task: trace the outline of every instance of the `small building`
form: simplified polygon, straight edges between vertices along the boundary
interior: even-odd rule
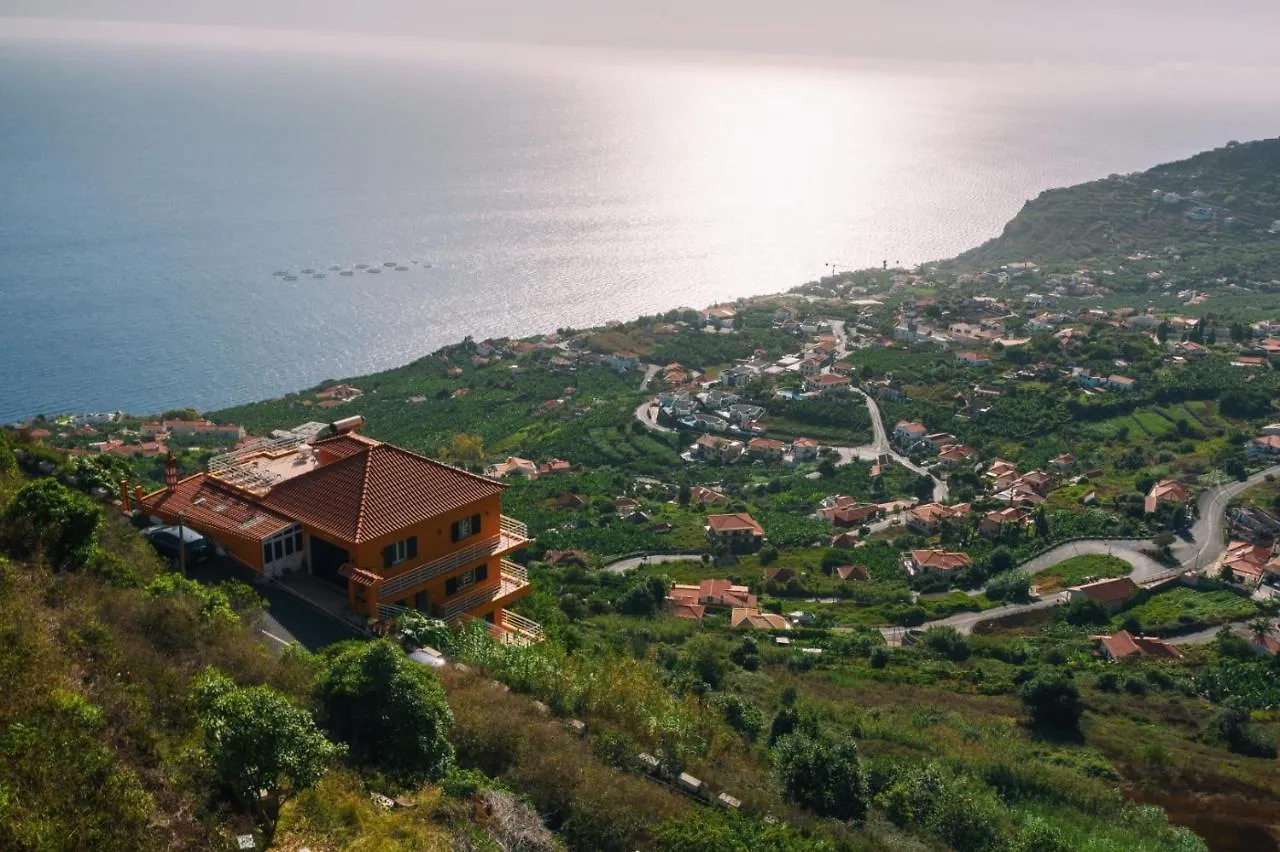
[[[938,532],[943,521],[963,518],[969,510],[969,504],[961,504],[954,506],[947,506],[936,502],[932,502],[915,508],[908,513],[907,526],[913,531],[921,535],[933,535]]]
[[[1186,504],[1189,499],[1188,491],[1184,485],[1174,480],[1162,480],[1153,485],[1144,502],[1144,511],[1148,514],[1155,513],[1161,504],[1172,504],[1179,505]]]
[[[818,393],[823,396],[828,396],[848,391],[852,387],[849,377],[830,373],[811,376],[806,379],[804,385],[806,391]]]
[[[1269,461],[1280,458],[1280,434],[1265,434],[1252,439],[1246,446],[1246,455],[1250,460],[1259,461]]]
[[[696,585],[688,584],[673,584],[668,591],[666,601],[687,604],[696,604],[705,607],[756,607],[757,599],[747,586],[735,584],[726,579],[706,579]]]
[[[722,493],[704,486],[697,485],[690,488],[690,503],[697,505],[727,505],[730,499]]]
[[[731,627],[772,631],[787,631],[791,629],[790,623],[781,615],[767,612],[760,612],[757,608],[734,608],[731,614]]]
[[[708,516],[706,530],[709,541],[713,544],[728,545],[731,550],[738,551],[756,550],[762,545],[764,538],[764,531],[760,524],[748,513],[733,513],[712,515]]]
[[[1139,587],[1128,577],[1101,580],[1073,587],[1068,590],[1068,596],[1071,601],[1089,599],[1099,603],[1109,614],[1118,611],[1138,592]]]
[[[747,454],[752,457],[775,461],[780,461],[787,446],[784,442],[775,439],[756,437],[747,442]]]
[[[903,555],[900,561],[903,568],[910,576],[945,574],[967,567],[971,564],[971,557],[965,552],[950,552],[938,549],[910,551]]]
[[[793,460],[798,462],[803,461],[816,460],[819,448],[819,442],[814,439],[802,437],[794,440],[791,446],[791,453]]]
[[[1010,529],[1020,528],[1024,529],[1034,524],[1034,516],[1022,508],[1012,507],[991,511],[985,514],[979,523],[979,533],[989,538],[997,538]]]
[[[1161,659],[1182,659],[1184,655],[1178,648],[1157,637],[1135,636],[1124,629],[1110,636],[1100,636],[1094,637],[1098,643],[1103,656],[1108,660],[1115,661],[1133,657],[1153,657]]]
[[[924,425],[916,422],[902,420],[898,422],[894,427],[893,437],[896,442],[905,446],[910,446],[923,439],[928,435],[928,430]]]

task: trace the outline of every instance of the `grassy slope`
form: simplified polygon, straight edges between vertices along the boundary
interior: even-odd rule
[[[1186,258],[1193,258],[1206,271],[1239,261],[1239,266],[1265,279],[1272,277],[1280,251],[1280,239],[1265,232],[1271,222],[1280,218],[1280,140],[1264,140],[1202,153],[1183,161],[1162,165],[1138,174],[1113,177],[1069,188],[1048,190],[1025,206],[998,237],[956,258],[956,265],[967,269],[1030,260],[1045,264],[1110,260],[1136,251],[1163,252],[1167,246],[1176,246]],[[1235,228],[1225,229],[1217,222],[1194,222],[1184,215],[1191,205],[1214,205],[1230,211],[1240,220]],[[1205,198],[1174,205],[1163,203],[1152,195],[1156,189],[1188,196],[1197,189],[1207,194]]]

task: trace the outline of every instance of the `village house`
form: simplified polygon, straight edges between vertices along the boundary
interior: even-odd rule
[[[949,444],[943,446],[937,456],[939,464],[944,470],[950,470],[969,461],[973,456],[975,452],[972,447],[962,444]]]
[[[1280,576],[1280,558],[1274,558],[1272,546],[1242,541],[1231,541],[1224,552],[1206,571],[1209,575],[1224,579],[1248,589],[1255,589],[1268,577]]]
[[[1184,655],[1178,648],[1156,637],[1138,636],[1122,630],[1113,635],[1092,637],[1097,641],[1103,657],[1111,661],[1117,661],[1132,657],[1152,657],[1162,659],[1182,659]]]
[[[552,459],[549,461],[538,465],[537,471],[539,475],[557,475],[569,473],[572,468],[571,462],[563,459]]]
[[[754,608],[734,608],[731,614],[731,627],[735,629],[741,628],[771,631],[787,631],[791,629],[791,625],[783,616],[768,612],[762,612]]]
[[[943,521],[963,519],[969,510],[970,504],[960,504],[953,506],[948,506],[934,502],[916,507],[909,511],[907,517],[907,527],[918,534],[927,536],[938,534]]]
[[[538,477],[538,464],[526,459],[510,456],[505,461],[488,466],[485,471],[485,475],[495,479],[502,479],[509,475],[520,475],[531,481]]]
[[[704,607],[721,607],[725,608],[744,607],[756,607],[757,599],[747,586],[737,585],[726,579],[704,579],[698,585],[674,584],[669,588],[666,601],[700,605]]]
[[[870,579],[870,575],[866,566],[857,564],[850,564],[838,566],[834,569],[836,575],[843,581],[866,581]]]
[[[798,364],[798,370],[801,376],[808,378],[819,375],[826,364],[826,358],[819,356],[815,356],[804,359]]]
[[[726,462],[733,462],[743,454],[744,446],[742,442],[713,435],[701,435],[692,446],[691,451],[697,456],[705,460],[718,460]]]
[[[600,361],[613,370],[621,374],[636,370],[639,366],[639,357],[633,352],[624,350],[612,353],[603,357]]]
[[[735,552],[753,551],[759,549],[764,539],[764,531],[760,524],[748,513],[734,513],[712,515],[708,516],[706,531],[708,539],[713,545],[725,545]]]
[[[893,440],[902,446],[908,447],[925,438],[928,433],[927,428],[921,423],[903,420],[896,423],[893,433]]]
[[[724,494],[710,488],[699,485],[694,485],[690,490],[690,503],[694,505],[727,505],[730,499]]]
[[[747,442],[747,454],[752,457],[776,461],[780,461],[788,445],[783,442],[775,439],[756,437]]]
[[[791,446],[791,454],[793,461],[798,462],[816,460],[819,448],[819,442],[814,439],[802,437],[794,440]]]
[[[986,356],[972,351],[964,351],[956,354],[956,359],[967,366],[984,366],[990,363],[990,359]]]
[[[1107,378],[1105,383],[1108,388],[1119,391],[1124,392],[1133,390],[1136,386],[1137,382],[1133,378],[1117,374],[1112,374]]]
[[[1160,504],[1168,504],[1181,505],[1187,503],[1189,499],[1188,491],[1184,485],[1174,480],[1162,480],[1154,484],[1144,500],[1144,510],[1147,515],[1156,512]]]
[[[1085,599],[1093,600],[1109,613],[1116,613],[1138,592],[1138,587],[1128,576],[1114,579],[1105,579],[1073,587],[1068,590],[1068,597],[1070,601]]]
[[[414,608],[455,624],[472,619],[483,620],[492,634],[508,642],[537,641],[543,633],[536,623],[507,611],[507,607],[527,594],[529,585],[525,569],[504,557],[530,542],[525,525],[501,514],[502,484],[358,434],[361,417],[335,423],[335,434],[309,443],[267,441],[213,459],[208,472],[178,480],[174,461],[166,467],[166,487],[140,498],[139,509],[167,523],[181,522],[217,542],[232,559],[271,579],[299,571],[345,592],[349,609],[375,619],[391,605]]]
[[[980,521],[978,529],[980,534],[989,538],[998,538],[1009,530],[1017,528],[1026,528],[1034,526],[1034,516],[1023,509],[1014,507],[987,512]]]
[[[1246,445],[1246,455],[1249,460],[1268,462],[1280,457],[1280,434],[1266,434],[1254,438]]]
[[[852,387],[849,377],[828,373],[808,377],[804,383],[804,391],[820,393],[824,397],[848,391]]]
[[[971,557],[965,552],[950,552],[938,549],[929,550],[912,550],[902,555],[900,563],[905,572],[910,576],[918,576],[944,574],[967,567],[971,564]]]

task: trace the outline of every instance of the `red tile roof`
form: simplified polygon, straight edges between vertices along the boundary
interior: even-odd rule
[[[1078,592],[1101,603],[1110,603],[1126,600],[1132,596],[1138,589],[1137,585],[1128,577],[1102,580],[1074,587],[1070,591]]]
[[[373,540],[502,492],[504,485],[387,444],[377,443],[353,454],[275,486],[263,500],[268,507],[345,542],[357,543]]]
[[[291,520],[260,505],[254,498],[239,493],[206,474],[197,474],[178,482],[173,491],[159,490],[143,497],[142,505],[147,511],[176,519],[180,513],[192,527],[218,537],[229,536],[242,540],[260,541],[293,525]]]
[[[1135,654],[1174,659],[1183,659],[1183,653],[1175,647],[1157,637],[1135,636],[1127,631],[1122,630],[1109,637],[1101,637],[1101,642],[1113,658],[1119,659]]]
[[[736,513],[732,514],[724,514],[710,515],[707,519],[709,527],[715,532],[722,533],[749,530],[755,535],[763,535],[764,531],[760,524],[750,515],[746,513]]]
[[[851,579],[858,580],[869,580],[869,574],[868,569],[862,565],[845,565],[838,566],[835,570],[841,580],[847,580]]]
[[[966,567],[972,562],[969,554],[961,552],[949,552],[941,550],[912,550],[911,557],[920,569],[929,568],[945,571]]]

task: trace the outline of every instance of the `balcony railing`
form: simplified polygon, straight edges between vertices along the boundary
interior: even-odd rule
[[[504,554],[520,548],[529,542],[527,525],[506,516],[501,516],[500,533],[477,542],[440,558],[430,561],[383,581],[378,588],[379,601],[393,601],[402,598],[406,591],[428,581],[470,564],[482,562],[495,555]]]
[[[450,599],[440,607],[441,617],[447,621],[451,621],[463,613],[505,598],[528,587],[527,571],[522,567],[506,560],[502,560],[500,583],[487,585],[467,591]]]
[[[463,615],[460,619],[460,624],[468,624],[473,621],[478,621],[484,624],[486,630],[491,637],[504,644],[529,645],[543,641],[544,635],[542,628],[537,622],[514,613],[503,611],[503,625],[494,624],[471,616]]]

